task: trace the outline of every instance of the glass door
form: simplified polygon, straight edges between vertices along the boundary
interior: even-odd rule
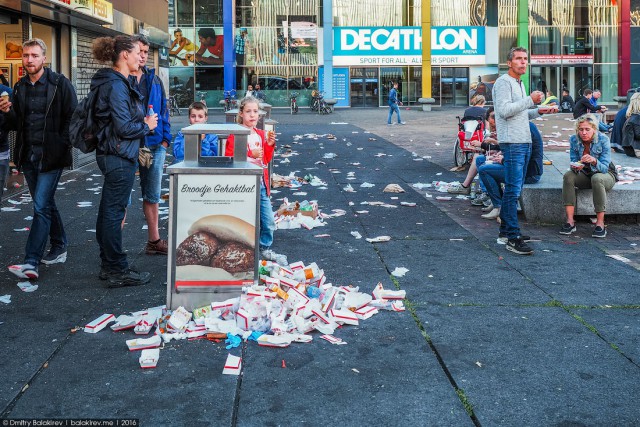
[[[350,81],[351,107],[379,107],[379,72],[378,68],[350,68]]]
[[[469,106],[469,91],[468,68],[443,68],[441,70],[440,80],[441,84],[441,105],[464,106]]]

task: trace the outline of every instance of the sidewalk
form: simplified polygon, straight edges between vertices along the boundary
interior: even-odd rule
[[[380,281],[386,288],[407,290],[406,312],[382,312],[356,325],[335,331],[348,345],[334,346],[318,338],[283,349],[267,349],[251,343],[230,351],[209,341],[172,341],[162,348],[157,369],[141,370],[136,355],[126,349],[125,340],[133,338],[133,332],[71,332],[104,313],[122,314],[165,303],[166,259],[143,254],[146,237],[137,182],[127,220],[124,245],[137,268],[153,272],[149,286],[108,290],[98,278],[99,260],[94,230],[101,178],[95,165],[63,175],[56,199],[69,235],[69,257],[65,265],[42,266],[36,292],[22,293],[5,268],[0,269],[0,295],[11,294],[11,304],[0,303],[0,361],[0,418],[139,418],[142,425],[346,425],[440,425],[444,426],[639,425],[640,413],[635,397],[640,394],[640,264],[638,223],[611,223],[606,240],[590,239],[591,224],[580,222],[578,236],[558,236],[557,225],[524,224],[524,229],[534,237],[535,256],[517,256],[496,243],[497,223],[480,219],[480,213],[465,200],[437,201],[432,189],[415,191],[411,184],[461,180],[464,172],[451,172],[458,109],[432,112],[401,111],[407,125],[386,127],[386,109],[340,111],[325,117],[304,110],[292,117],[287,110],[274,110],[280,150],[287,144],[299,155],[289,157],[290,164],[275,163],[276,174],[314,175],[328,183],[326,191],[308,185],[299,190],[279,189],[273,199],[317,199],[321,210],[344,209],[348,215],[326,220],[325,228],[276,231],[274,249],[293,261],[316,262],[334,284],[358,286],[368,292]],[[21,211],[0,213],[2,266],[21,262],[26,234],[15,230],[29,225],[30,205],[16,205]],[[243,356],[243,374],[238,377],[221,374],[228,353]],[[366,203],[377,201],[398,205],[402,202],[416,202],[416,207],[387,208]],[[336,141],[321,136],[294,141],[293,136],[310,133],[336,135]],[[363,238],[390,235],[391,242],[371,244]],[[406,193],[382,193],[389,183],[399,184]],[[397,266],[410,270],[403,278],[389,275]],[[624,254],[632,263],[610,259],[609,254]],[[209,122],[223,121],[222,112],[211,112]],[[78,201],[93,201],[93,207],[78,208]],[[336,153],[335,159],[322,159],[324,153]],[[364,181],[376,185],[370,188],[359,187]],[[307,196],[294,196],[293,191],[306,191]],[[352,237],[351,231],[359,231],[363,239]],[[357,192],[343,191],[349,183]],[[176,133],[182,119],[173,121]]]

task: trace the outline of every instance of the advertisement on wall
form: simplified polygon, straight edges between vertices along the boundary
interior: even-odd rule
[[[243,286],[253,284],[256,264],[257,191],[259,191],[256,175],[202,175],[180,174],[175,189],[177,193],[177,206],[175,214],[175,287],[212,286]]]
[[[111,2],[104,0],[48,0],[52,3],[91,17],[113,24],[113,6]]]
[[[350,104],[349,77],[349,68],[333,68],[333,98],[337,100],[335,107],[348,107]],[[319,90],[324,92],[324,68],[320,67],[318,71],[319,75]]]
[[[567,54],[565,55],[530,55],[530,64],[533,65],[592,65],[594,59],[592,54]]]
[[[499,75],[499,71],[497,66],[490,66],[486,67],[469,67],[469,78],[470,82],[469,87],[469,96],[470,104],[473,104],[474,99],[479,95],[482,95],[487,103],[492,103],[492,92],[493,86]]]
[[[335,27],[333,36],[334,44],[333,49],[334,65],[342,66],[349,65],[358,66],[379,65],[383,66],[422,65],[422,27]],[[431,27],[431,43],[432,65],[481,65],[486,63],[486,48],[485,27],[466,26],[462,27]]]

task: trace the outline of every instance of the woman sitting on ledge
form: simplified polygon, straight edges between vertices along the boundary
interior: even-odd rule
[[[593,189],[593,201],[596,214],[596,226],[592,234],[593,238],[604,238],[606,234],[604,219],[607,199],[606,192],[613,187],[617,179],[615,167],[611,161],[611,153],[609,137],[598,131],[599,120],[592,114],[585,114],[576,120],[576,135],[570,136],[570,151],[571,169],[564,174],[562,195],[566,213],[567,221],[561,229],[560,234],[569,235],[576,231],[574,216],[576,201],[576,189]]]

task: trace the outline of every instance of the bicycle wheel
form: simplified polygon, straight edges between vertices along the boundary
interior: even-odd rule
[[[467,161],[467,157],[465,153],[461,150],[460,143],[459,139],[456,139],[454,149],[454,163],[456,167],[459,167],[464,165]]]

